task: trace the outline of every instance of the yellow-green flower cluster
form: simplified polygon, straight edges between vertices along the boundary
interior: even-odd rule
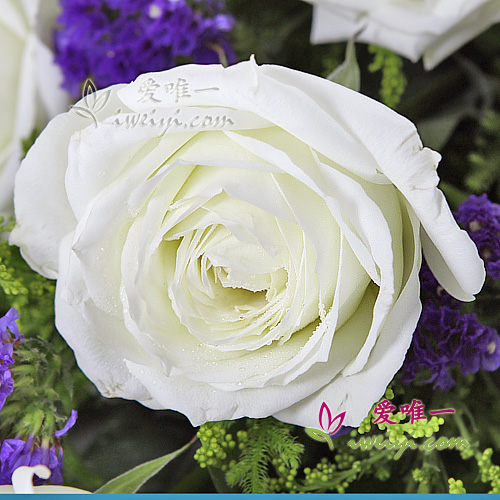
[[[403,437],[405,433],[409,435],[413,438],[431,437],[435,433],[439,431],[440,426],[444,424],[444,419],[441,417],[432,416],[430,420],[417,420],[413,423],[407,422],[402,424],[401,421],[407,416],[399,411],[397,414],[392,416],[398,423],[394,424],[377,424],[380,430],[386,430],[386,432],[390,441],[394,441],[399,440]]]
[[[227,458],[227,452],[236,447],[236,443],[231,434],[227,432],[228,424],[225,422],[210,422],[201,426],[196,436],[201,440],[202,445],[195,453],[194,458],[199,464],[202,469],[208,466],[220,467],[223,470],[230,465],[221,463]]]
[[[453,478],[449,478],[448,481],[449,489],[449,493],[452,494],[461,494],[466,493],[466,489],[463,487],[463,483],[462,480],[456,480]]]
[[[374,54],[374,59],[368,68],[370,72],[382,71],[382,77],[380,93],[383,103],[394,109],[399,103],[406,88],[407,80],[402,70],[403,62],[400,56],[389,50],[370,44],[369,49],[370,53]]]
[[[356,460],[347,453],[338,453],[335,459],[338,464],[333,464],[324,458],[313,468],[306,467],[304,470],[304,487],[305,491],[317,490],[322,491],[331,491],[335,490],[339,493],[345,493],[350,483],[356,479],[361,471],[361,462]]]
[[[491,459],[494,451],[490,448],[486,448],[480,458],[477,461],[479,469],[480,474],[480,478],[483,483],[490,482],[493,489],[487,493],[493,493],[497,494],[500,493],[500,466],[493,464]]]
[[[430,479],[430,474],[428,468],[417,468],[412,471],[412,476],[414,481],[418,483],[422,483],[426,484],[429,483]]]
[[[271,461],[277,474],[278,478],[271,478],[269,482],[271,493],[278,493],[283,492],[292,493],[299,493],[299,484],[297,480],[298,469],[289,469],[281,458],[277,457]]]

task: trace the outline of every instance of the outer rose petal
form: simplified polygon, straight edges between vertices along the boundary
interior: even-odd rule
[[[65,180],[70,139],[75,132],[87,126],[93,127],[91,119],[77,115],[74,110],[56,117],[48,124],[44,133],[39,136],[33,148],[36,153],[29,152],[23,162],[23,168],[19,170],[16,176],[15,199],[24,200],[28,203],[16,203],[17,224],[10,236],[10,242],[19,246],[24,257],[33,269],[46,277],[54,279],[58,277],[59,246],[62,240],[75,226],[76,222],[66,194]],[[114,97],[120,86],[114,86],[108,104],[100,113],[95,113],[96,118],[104,118],[114,111],[119,103]],[[44,165],[43,179],[38,178],[40,158],[51,158]],[[52,181],[43,183],[45,189],[40,189],[40,183],[49,177]],[[34,220],[28,215],[34,211],[39,215]],[[77,105],[85,105],[81,100]],[[106,92],[101,90],[98,95]]]
[[[155,360],[149,358],[124,328],[122,323],[96,307],[88,296],[85,284],[78,272],[79,264],[77,259],[73,255],[68,259],[61,259],[61,273],[62,279],[57,286],[55,303],[56,309],[56,327],[61,331],[68,332],[65,338],[69,345],[77,351],[76,357],[80,367],[86,372],[96,374],[91,378],[100,391],[105,395],[125,397],[131,399],[136,399],[152,406],[148,393],[139,381],[131,375],[125,365],[124,358],[132,359],[137,362],[142,360],[153,367]],[[67,249],[72,245],[73,233],[66,236],[61,245],[61,251]],[[73,286],[70,298],[64,284],[64,280],[69,278]],[[75,289],[81,291],[80,297],[76,298],[74,294]]]
[[[305,0],[314,5],[313,23],[311,35],[311,43],[320,43],[344,41],[355,37],[359,41],[383,46],[416,62],[422,55],[425,68],[429,70],[436,66],[455,51],[494,24],[500,21],[500,6],[497,0],[438,0],[431,2],[373,0],[367,2],[363,0]]]
[[[420,311],[418,274],[423,240],[430,263],[441,270],[441,283],[457,296],[470,299],[484,279],[484,270],[473,245],[455,223],[437,186],[436,166],[440,155],[422,147],[413,124],[380,104],[326,80],[276,66],[260,66],[251,61],[225,69],[219,66],[183,66],[166,72],[143,75],[131,84],[108,89],[109,102],[96,117],[98,128],[73,112],[55,118],[26,157],[16,183],[16,212],[19,224],[11,236],[33,266],[57,280],[56,325],[75,351],[80,366],[105,395],[133,398],[152,408],[173,408],[186,414],[195,425],[211,420],[274,415],[291,423],[313,426],[322,397],[332,407],[346,412],[346,422],[357,426],[401,365]],[[142,124],[126,127],[126,119],[153,115],[143,90],[155,81],[155,117],[176,118],[179,125],[162,129]],[[203,130],[203,112],[231,117],[227,130]],[[318,234],[319,223],[333,233],[326,240],[334,263],[326,263]],[[189,98],[168,91],[174,82],[187,82]],[[286,275],[274,288],[261,285],[280,272]],[[286,330],[273,337],[272,316]],[[263,307],[279,296],[281,308]],[[247,311],[259,312],[246,328]],[[242,248],[240,263],[235,252],[239,243]],[[295,206],[307,199],[308,209]],[[347,282],[355,276],[355,291]],[[323,270],[332,276],[317,276]]]

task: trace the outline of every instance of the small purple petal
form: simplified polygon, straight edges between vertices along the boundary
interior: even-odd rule
[[[0,320],[0,410],[1,410],[7,397],[13,392],[14,382],[10,371],[10,367],[14,362],[14,346],[16,342],[21,342],[24,338],[19,332],[16,320],[20,317],[17,309],[11,308]]]
[[[29,465],[29,457],[25,454],[26,445],[25,441],[18,439],[8,439],[3,441],[0,450],[0,484],[11,484],[11,478],[12,474],[16,468],[22,465]]]
[[[75,424],[77,419],[77,415],[78,415],[76,410],[72,410],[71,415],[68,421],[64,427],[60,430],[56,432],[55,433],[55,437],[59,438],[60,437],[66,434]]]
[[[8,333],[8,329],[13,334],[15,341],[22,340],[22,336],[19,332],[16,320],[20,318],[18,311],[14,308],[10,308],[8,312],[0,319],[0,338],[4,340],[10,339],[10,335]]]
[[[4,404],[7,397],[13,392],[14,382],[11,375],[10,371],[0,371],[0,411]]]
[[[484,336],[483,340],[481,364],[480,369],[488,371],[493,371],[497,370],[500,366],[500,338],[497,332],[492,329],[488,329],[490,330],[488,334]]]

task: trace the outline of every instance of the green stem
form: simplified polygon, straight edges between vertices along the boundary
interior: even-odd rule
[[[453,417],[462,437],[468,441],[469,442],[473,441],[472,440],[471,436],[461,416],[461,412],[460,411],[456,411],[453,415]]]
[[[473,437],[469,432],[462,418],[460,411],[455,411],[453,417],[458,428],[461,436],[463,438],[468,442],[471,447],[475,449],[474,453],[474,457],[478,460],[480,459],[482,455],[478,448],[477,443],[473,438]]]
[[[497,401],[500,400],[500,390],[497,386],[492,380],[490,374],[485,372],[481,370],[479,373],[481,377],[484,381],[488,389],[496,399]]]
[[[443,493],[448,493],[449,489],[448,480],[448,474],[445,466],[443,461],[441,457],[437,451],[433,450],[431,453],[436,466],[437,466],[441,473],[441,478],[443,482],[443,485],[444,489]]]

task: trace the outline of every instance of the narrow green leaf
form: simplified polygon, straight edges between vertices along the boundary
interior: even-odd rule
[[[417,127],[422,141],[425,146],[438,151],[446,144],[461,120],[466,116],[468,110],[457,110],[457,111],[430,117],[418,122],[418,126]]]
[[[112,479],[93,493],[99,494],[115,493],[122,494],[129,494],[136,493],[144,483],[163,469],[167,464],[185,451],[195,440],[196,435],[191,441],[181,448],[173,452],[166,455],[139,465],[115,478]]]
[[[355,45],[353,39],[347,43],[345,61],[332,72],[327,78],[332,81],[339,84],[356,91],[360,91],[360,69],[356,57]]]

